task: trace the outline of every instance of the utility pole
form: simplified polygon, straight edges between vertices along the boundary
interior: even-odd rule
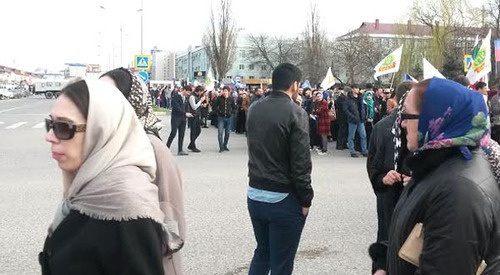
[[[143,0],[141,0],[141,10],[140,8],[141,14],[141,56],[143,53]]]

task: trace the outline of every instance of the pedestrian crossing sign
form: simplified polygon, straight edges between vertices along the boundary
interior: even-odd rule
[[[135,70],[150,70],[151,66],[151,56],[149,55],[136,55],[135,58]]]

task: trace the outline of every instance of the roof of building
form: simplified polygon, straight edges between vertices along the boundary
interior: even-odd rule
[[[339,37],[340,38],[349,36],[362,35],[385,35],[389,36],[398,35],[405,35],[421,37],[426,37],[432,36],[432,29],[430,26],[413,24],[409,21],[408,24],[388,23],[381,23],[377,18],[374,22],[363,22],[359,28]],[[463,28],[464,33],[471,36],[481,35],[485,32],[482,28]]]

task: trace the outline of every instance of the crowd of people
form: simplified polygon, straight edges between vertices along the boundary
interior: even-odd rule
[[[329,142],[336,141],[336,150],[348,149],[351,157],[367,156],[366,169],[377,199],[378,235],[368,252],[373,261],[372,274],[380,275],[441,274],[496,274],[500,272],[500,146],[497,142],[500,129],[500,95],[481,81],[471,86],[463,77],[454,81],[434,78],[415,83],[402,81],[394,90],[367,85],[335,86],[328,90],[300,88],[302,73],[295,65],[284,63],[273,69],[273,90],[223,88],[208,92],[204,86],[174,88],[164,102],[161,90],[156,103],[144,83],[130,71],[120,68],[106,73],[98,80],[75,79],[63,89],[46,121],[47,141],[63,175],[63,198],[55,214],[39,259],[43,274],[182,274],[180,250],[184,244],[186,230],[180,172],[169,149],[174,139],[178,137],[178,155],[184,156],[183,142],[186,125],[190,127],[190,142],[186,149],[200,153],[196,141],[209,119],[218,129],[219,153],[228,151],[230,133],[246,134],[248,147],[248,175],[247,204],[257,246],[250,264],[249,274],[292,274],[295,256],[314,196],[311,177],[312,165],[311,153],[327,154]],[[170,107],[172,129],[165,146],[160,136],[160,122],[153,112],[153,103]]]

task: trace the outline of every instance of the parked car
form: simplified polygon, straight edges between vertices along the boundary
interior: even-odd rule
[[[13,92],[10,90],[6,88],[0,88],[0,99],[9,99],[14,98],[14,92]]]

